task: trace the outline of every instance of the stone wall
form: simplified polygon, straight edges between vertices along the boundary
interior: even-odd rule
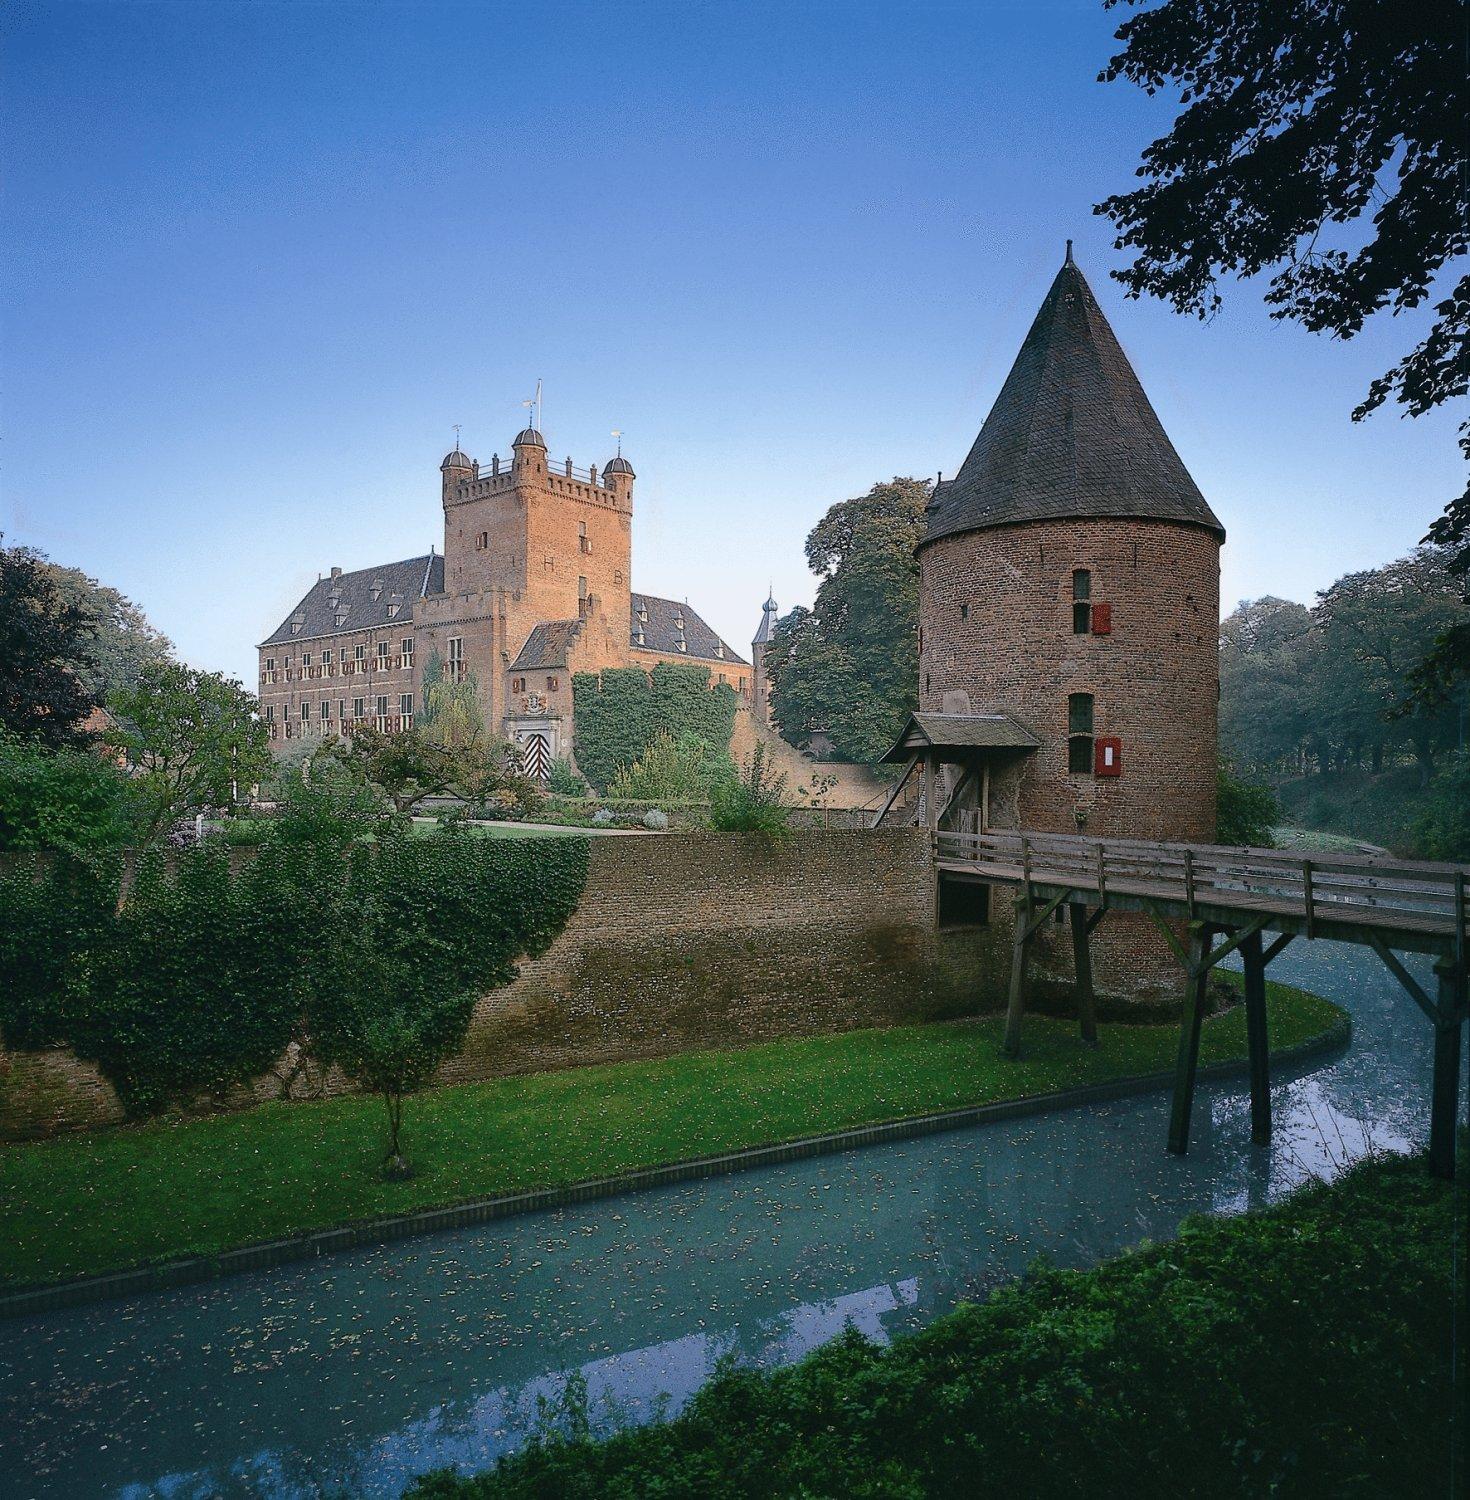
[[[524,965],[515,982],[481,999],[464,1050],[441,1071],[444,1083],[749,1043],[775,1038],[958,1016],[1003,1005],[1010,936],[1007,923],[945,934],[936,930],[934,878],[926,832],[910,829],[874,831],[806,829],[776,843],[759,836],[708,833],[592,838],[585,896],[565,929],[545,955]],[[64,1052],[0,1054],[10,1069],[0,1084],[0,1140],[113,1124],[122,1118],[114,1093],[96,1069]],[[340,1091],[340,1080],[310,1083],[285,1059],[272,1074],[226,1105],[241,1107],[283,1095]]]

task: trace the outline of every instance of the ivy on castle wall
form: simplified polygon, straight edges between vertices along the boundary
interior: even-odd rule
[[[675,740],[691,735],[701,739],[717,755],[728,751],[737,705],[736,692],[726,683],[711,685],[709,667],[661,662],[648,673],[638,667],[608,669],[600,674],[580,673],[573,676],[575,754],[578,768],[596,790],[603,793],[620,769],[634,764],[662,730]]]
[[[346,992],[342,966],[372,955],[389,955],[412,966],[415,986],[442,999],[445,1021],[462,1036],[477,994],[510,981],[520,957],[541,954],[565,925],[586,886],[587,842],[577,838],[509,842],[444,833],[357,846],[346,860],[330,847],[269,845],[234,869],[227,849],[210,845],[181,854],[171,866],[162,855],[144,855],[124,900],[118,902],[123,861],[57,857],[35,878],[31,867],[15,866],[0,876],[0,906],[10,918],[0,932],[0,1036],[12,1048],[62,1044],[99,1065],[131,1115],[145,1115],[204,1094],[219,1093],[265,1073],[293,1040],[310,1054],[338,1029],[334,1008]]]

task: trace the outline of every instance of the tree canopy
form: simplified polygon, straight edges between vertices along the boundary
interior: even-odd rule
[[[831,507],[807,538],[807,562],[820,579],[813,608],[796,607],[778,621],[766,651],[773,716],[786,740],[805,749],[818,733],[825,733],[840,758],[871,764],[891,746],[917,702],[917,634],[919,573],[914,551],[922,537],[930,484],[913,478],[897,478]]]
[[[1147,292],[1204,318],[1220,307],[1219,275],[1247,278],[1272,270],[1265,300],[1275,315],[1345,340],[1356,335],[1375,312],[1406,313],[1433,299],[1431,323],[1419,343],[1372,383],[1352,415],[1358,421],[1391,400],[1415,417],[1465,395],[1470,385],[1470,272],[1449,283],[1450,268],[1470,249],[1470,179],[1465,170],[1465,121],[1470,115],[1462,0],[1106,0],[1139,7],[1116,32],[1123,47],[1100,75],[1103,82],[1124,78],[1150,93],[1175,88],[1181,108],[1169,133],[1146,147],[1138,174],[1145,184],[1096,206],[1119,230],[1116,246],[1136,252],[1132,265],[1114,274],[1134,296]],[[1448,623],[1415,674],[1419,695],[1442,701],[1452,680],[1470,671],[1470,620],[1462,613]],[[1425,540],[1447,549],[1447,564],[1458,576],[1470,572],[1470,492],[1452,499]],[[1470,459],[1469,419],[1461,426],[1461,445]]]
[[[44,557],[29,548],[0,548],[0,729],[53,748],[86,746],[93,737],[81,725],[97,704],[97,696],[86,679],[94,660],[92,655],[97,619],[88,607],[63,597]]]
[[[134,685],[144,668],[172,659],[173,642],[153,625],[133,601],[116,589],[106,586],[79,570],[47,561],[43,564],[64,603],[80,608],[92,620],[86,635],[86,656],[71,663],[81,681],[106,704],[114,691]]]
[[[1456,744],[1458,729],[1455,706],[1413,700],[1405,711],[1404,685],[1462,606],[1446,549],[1424,547],[1381,568],[1347,574],[1321,593],[1314,608],[1270,597],[1243,602],[1221,625],[1221,741],[1234,763],[1260,770],[1295,771],[1337,769],[1367,761],[1374,771],[1401,754],[1413,757],[1426,784],[1435,767],[1438,753]]]

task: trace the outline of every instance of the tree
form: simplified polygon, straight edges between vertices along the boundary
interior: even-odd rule
[[[96,619],[84,606],[63,599],[43,557],[29,548],[0,548],[0,729],[53,748],[86,746],[92,738],[81,724],[97,705],[96,697],[81,674],[90,667]]]
[[[230,804],[237,786],[248,786],[263,778],[271,764],[267,731],[255,714],[256,701],[237,680],[168,662],[145,666],[132,686],[118,690],[111,706],[119,722],[118,739],[133,770],[142,826],[149,839],[162,835],[175,820],[193,810]]]
[[[367,838],[379,839],[402,828],[403,822],[383,789],[369,780],[361,763],[334,753],[330,747],[321,747],[307,765],[280,774],[276,812],[269,825],[271,840],[279,845],[332,850],[336,855]]]
[[[712,787],[733,777],[733,767],[727,754],[714,752],[704,740],[687,732],[676,737],[661,728],[633,766],[622,768],[608,785],[607,795],[615,799],[659,801],[700,801],[709,797]]]
[[[354,766],[365,780],[382,789],[399,815],[407,814],[427,797],[441,795],[480,766],[481,754],[479,746],[472,743],[450,747],[417,727],[391,735],[366,725],[356,729],[349,741],[335,743],[324,754]],[[312,760],[312,767],[325,757],[320,754]]]
[[[0,731],[0,849],[57,849],[73,852],[88,849],[119,847],[127,844],[132,825],[129,781],[117,765],[91,751],[71,749],[47,750],[34,741],[24,741],[8,732]]]
[[[1239,777],[1227,761],[1222,758],[1217,771],[1217,817],[1216,842],[1223,845],[1269,847],[1274,844],[1273,829],[1281,820],[1280,808],[1274,793],[1265,785]]]
[[[1146,184],[1096,206],[1120,229],[1116,245],[1137,252],[1133,265],[1115,274],[1134,297],[1147,291],[1204,318],[1221,306],[1216,277],[1227,272],[1246,279],[1276,267],[1265,298],[1274,315],[1347,340],[1385,307],[1397,316],[1438,295],[1430,328],[1419,344],[1372,384],[1352,416],[1359,421],[1391,399],[1417,417],[1470,390],[1470,273],[1436,294],[1441,272],[1470,249],[1470,178],[1464,167],[1466,118],[1470,116],[1463,0],[1165,0],[1123,22],[1116,36],[1124,45],[1100,76],[1104,82],[1125,78],[1151,93],[1172,85],[1184,106],[1169,133],[1146,148],[1138,174]],[[1470,620],[1461,614],[1414,676],[1418,695],[1442,701],[1450,682],[1470,672]],[[1425,540],[1449,549],[1454,574],[1470,576],[1470,492],[1454,497]],[[1469,418],[1460,428],[1462,449],[1470,460]]]
[[[930,483],[908,477],[874,485],[868,494],[834,504],[810,534],[805,547],[809,565],[820,578],[813,609],[796,608],[778,622],[766,652],[773,716],[788,742],[805,749],[817,733],[825,732],[839,757],[865,763],[876,761],[892,744],[917,702],[918,565],[914,553],[923,533]]]
[[[172,642],[149,622],[137,604],[114,588],[104,586],[81,571],[48,561],[43,564],[63,601],[84,611],[92,620],[86,656],[71,663],[81,681],[106,704],[115,691],[133,685],[145,667],[171,660],[173,653]]]

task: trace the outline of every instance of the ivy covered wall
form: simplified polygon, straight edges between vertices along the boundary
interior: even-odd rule
[[[728,751],[737,705],[737,693],[726,683],[711,684],[709,667],[661,662],[648,673],[638,667],[608,669],[600,674],[580,673],[573,676],[574,718],[574,752],[579,770],[597,791],[603,792],[621,768],[633,765],[662,730],[676,740],[689,734],[700,739],[717,755]]]

